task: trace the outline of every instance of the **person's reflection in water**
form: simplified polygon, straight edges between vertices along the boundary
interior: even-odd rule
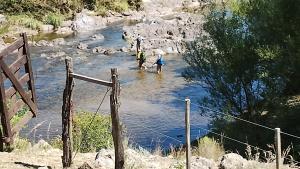
[[[137,79],[140,80],[145,80],[145,71],[141,70],[138,70],[137,73]]]
[[[163,76],[163,75],[161,72],[159,75],[158,73],[155,77],[155,79],[160,86],[163,84],[163,79],[164,81]]]

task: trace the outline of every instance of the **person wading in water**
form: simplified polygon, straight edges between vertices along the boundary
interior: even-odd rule
[[[143,39],[140,35],[139,33],[138,36],[136,40],[136,53],[138,56],[138,53],[141,49],[141,43]]]
[[[139,60],[139,68],[142,69],[143,65],[146,61],[146,56],[143,50],[141,50],[138,55],[139,57],[138,62]],[[146,69],[145,65],[144,68]]]
[[[156,64],[157,66],[157,72],[159,75],[162,71],[162,65],[164,65],[164,61],[162,56],[163,55],[159,54],[157,59],[155,63],[152,65]]]

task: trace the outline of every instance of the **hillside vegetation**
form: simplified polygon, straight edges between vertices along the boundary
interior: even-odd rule
[[[21,25],[33,29],[39,29],[42,24],[48,24],[52,25],[56,28],[60,26],[63,20],[69,19],[73,19],[75,13],[79,13],[84,9],[88,9],[94,11],[98,15],[104,16],[107,15],[109,10],[117,12],[122,12],[130,10],[140,10],[142,6],[142,0],[65,0],[61,1],[57,0],[0,0],[0,13],[5,14],[8,18],[8,23],[0,27],[0,34],[6,30],[8,26],[15,25]]]

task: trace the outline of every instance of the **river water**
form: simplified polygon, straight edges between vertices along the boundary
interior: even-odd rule
[[[182,71],[187,66],[180,55],[169,55],[165,56],[166,64],[163,68],[163,73],[158,76],[155,72],[155,68],[150,68],[145,71],[138,70],[136,61],[134,56],[126,53],[117,53],[111,56],[107,56],[100,54],[93,54],[91,50],[81,51],[76,49],[76,45],[80,42],[86,43],[92,48],[98,46],[120,48],[127,45],[121,38],[122,30],[120,26],[112,26],[102,30],[70,36],[65,38],[68,44],[54,47],[32,47],[31,51],[33,68],[35,79],[38,102],[39,113],[37,117],[31,120],[27,127],[22,130],[21,135],[28,137],[35,141],[39,140],[40,138],[49,139],[61,134],[61,116],[62,96],[65,83],[65,64],[63,60],[50,60],[40,57],[42,53],[50,53],[62,51],[73,58],[75,73],[81,74],[105,80],[110,80],[110,68],[118,68],[119,76],[121,84],[121,100],[120,115],[122,122],[126,127],[127,134],[130,144],[152,150],[158,146],[163,148],[167,148],[171,145],[177,145],[185,143],[184,132],[184,118],[185,104],[184,99],[188,96],[194,104],[191,105],[191,128],[192,140],[206,133],[198,130],[197,127],[206,127],[209,119],[200,116],[196,105],[197,100],[204,96],[205,92],[199,85],[187,83],[181,75]],[[103,86],[96,85],[82,81],[76,80],[74,95],[74,103],[76,110],[84,110],[95,111],[107,89]],[[99,111],[108,115],[109,112],[109,97],[107,96]],[[103,40],[95,41],[91,40],[91,36],[95,34],[102,34],[106,38]],[[35,126],[37,130],[32,130]]]

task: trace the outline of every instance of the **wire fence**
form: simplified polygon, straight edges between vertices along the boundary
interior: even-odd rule
[[[251,148],[255,150],[263,152],[263,154],[274,154],[276,153],[274,148],[269,150],[267,150],[240,140],[232,137],[227,136],[225,133],[221,132],[217,132],[212,129],[208,129],[204,127],[195,126],[197,127],[191,127],[191,131],[198,131],[198,135],[194,132],[190,135],[196,139],[200,139],[199,138],[210,133],[211,134],[222,138]],[[199,104],[191,103],[192,106],[196,106],[193,109],[192,114],[199,114],[197,109],[204,109],[211,112],[215,112],[221,114],[225,116],[228,116],[245,123],[249,124],[253,126],[262,128],[272,132],[272,134],[276,130],[268,126],[257,123],[238,117],[234,116],[230,114],[219,111]],[[160,136],[174,141],[178,143],[177,147],[184,145],[185,145],[185,140],[184,136],[183,139],[179,139],[171,135],[166,134],[162,132],[155,130],[150,127],[143,125],[143,121],[140,121],[134,126],[142,128],[147,131],[152,132]],[[283,159],[287,162],[292,165],[299,165],[300,163],[299,161],[294,160],[292,156],[286,154],[281,158]],[[298,139],[300,139],[300,137],[296,135],[282,131],[279,133]],[[168,116],[169,120],[173,120],[175,121],[179,119],[173,119],[173,116]],[[183,109],[179,115],[183,115],[181,116],[184,117],[184,111]],[[185,102],[185,100],[178,99],[174,99],[183,102]],[[180,134],[184,135],[185,130],[182,131],[184,132]],[[259,157],[263,159],[265,158],[267,161],[266,157]],[[274,144],[272,141],[270,144]],[[164,142],[165,140],[161,141]]]

